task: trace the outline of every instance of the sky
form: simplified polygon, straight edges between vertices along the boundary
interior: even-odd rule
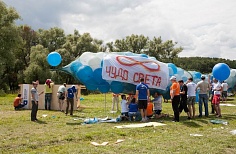
[[[178,43],[176,47],[181,46],[185,49],[178,55],[181,57],[215,57],[236,60],[236,0],[178,0],[2,0],[9,6],[14,7],[21,17],[17,24],[26,24],[30,26],[35,30],[39,28],[48,29],[54,27],[58,27],[63,28],[66,34],[72,34],[76,28],[82,34],[86,32],[90,33],[93,38],[102,39],[104,43],[124,38],[133,34],[148,36],[150,39],[161,36],[163,41],[172,40]]]

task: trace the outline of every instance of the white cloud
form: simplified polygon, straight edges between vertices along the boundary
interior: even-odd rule
[[[236,9],[235,11],[236,1],[232,0],[210,0],[206,1],[192,0],[145,0],[147,1],[139,0],[132,1],[122,0],[64,0],[52,0],[48,1],[44,0],[39,1],[35,0],[16,1],[14,0],[4,0],[5,3],[16,8],[23,19],[20,23],[28,24],[34,28],[43,28],[47,29],[54,26],[60,27],[64,29],[66,33],[73,33],[74,29],[78,29],[80,33],[89,32],[93,37],[104,40],[105,42],[119,39],[132,34],[142,34],[151,38],[155,36],[157,37],[161,36],[164,41],[171,39],[179,43],[177,45],[184,47],[184,51],[179,56],[188,56],[217,57],[231,59],[236,59],[236,44],[235,46],[236,38]]]

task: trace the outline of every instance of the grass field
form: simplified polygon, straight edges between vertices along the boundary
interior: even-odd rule
[[[222,112],[222,120],[228,121],[228,125],[210,123],[210,119],[216,119],[213,114],[208,117],[196,118],[193,120],[187,120],[186,114],[182,112],[179,124],[171,122],[173,114],[170,103],[163,103],[163,113],[168,113],[172,116],[168,118],[163,118],[159,120],[150,120],[152,121],[163,122],[166,126],[125,129],[113,128],[118,125],[128,124],[131,122],[107,123],[102,123],[82,125],[83,118],[96,117],[105,118],[106,116],[113,117],[117,117],[120,113],[110,114],[111,104],[111,94],[106,95],[107,101],[105,110],[104,95],[98,94],[96,95],[81,96],[85,99],[80,104],[86,108],[74,112],[74,116],[66,116],[62,112],[56,111],[51,111],[39,110],[38,115],[39,123],[30,122],[30,110],[14,111],[12,105],[15,95],[9,95],[6,97],[0,97],[0,153],[95,153],[104,153],[108,154],[125,153],[148,153],[152,154],[163,153],[217,153],[236,154],[236,135],[233,135],[229,132],[236,129],[236,107],[221,106]],[[94,146],[90,142],[110,142],[105,146]],[[228,103],[235,104],[233,96]],[[123,142],[115,144],[118,139],[123,139]],[[190,134],[200,134],[204,136],[190,136]],[[47,117],[42,117],[43,114],[47,114]],[[195,108],[199,109],[197,103]],[[136,124],[141,122],[132,122]]]

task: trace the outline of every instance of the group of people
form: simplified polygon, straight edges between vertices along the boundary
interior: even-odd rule
[[[121,97],[121,113],[122,119],[127,119],[130,121],[134,121],[132,120],[138,121],[145,122],[154,115],[155,118],[159,118],[164,116],[168,116],[166,114],[162,114],[162,97],[159,93],[155,92],[153,95],[153,99],[151,101],[150,98],[150,94],[148,85],[145,84],[143,78],[141,78],[139,83],[136,87],[136,94],[130,94],[127,99],[126,95],[122,94]],[[114,110],[114,106],[116,105],[118,111],[118,94],[113,94],[113,99],[112,110]]]
[[[211,99],[212,112],[211,113],[216,115],[216,117],[222,117],[221,112],[220,106],[221,94],[222,92],[222,100],[225,101],[227,100],[227,93],[228,87],[227,83],[223,81],[222,85],[217,79],[214,78],[212,84],[209,79],[209,81],[205,81],[205,76],[201,76],[201,81],[199,81],[196,85],[193,81],[193,78],[188,78],[188,80],[185,84],[183,80],[176,81],[176,77],[172,76],[170,79],[172,83],[172,85],[170,88],[170,93],[172,105],[172,108],[174,112],[174,117],[173,121],[175,122],[179,122],[179,116],[183,110],[187,113],[188,119],[196,118],[195,117],[195,113],[196,91],[199,90],[199,113],[198,117],[202,117],[203,113],[202,109],[202,105],[204,104],[205,112],[205,116],[208,117],[209,115],[208,107],[209,97],[209,91],[212,96]]]
[[[180,113],[181,114],[183,110],[187,115],[187,119],[191,119],[195,118],[196,114],[196,110],[195,106],[196,100],[196,94],[198,90],[199,106],[199,113],[198,117],[203,117],[203,104],[204,106],[205,116],[208,117],[209,115],[208,107],[209,97],[210,99],[209,92],[211,95],[211,105],[212,109],[211,113],[216,115],[216,117],[222,117],[221,113],[220,102],[222,95],[222,101],[227,101],[227,95],[228,85],[223,81],[221,84],[215,77],[212,82],[208,81],[205,81],[206,77],[202,74],[201,79],[197,84],[193,82],[193,78],[189,77],[186,83],[182,80],[177,81],[176,77],[174,76],[171,77],[170,80],[172,84],[170,88],[170,95],[171,99],[172,107],[174,114],[173,122],[179,122]],[[128,118],[131,122],[133,120],[133,116],[137,117],[141,117],[139,121],[144,122],[154,115],[155,118],[159,118],[165,116],[169,116],[161,113],[162,109],[162,96],[156,92],[153,96],[154,100],[150,100],[150,94],[148,86],[144,83],[144,79],[141,77],[140,82],[136,87],[136,95],[130,95],[127,100],[125,95],[121,95],[121,115]],[[117,94],[113,94],[113,102],[112,109],[113,111],[116,103],[118,110],[118,103],[117,99],[119,95]],[[137,118],[134,120],[138,120]]]
[[[51,110],[51,103],[53,91],[54,82],[50,79],[45,80],[44,91],[40,92],[38,92],[37,87],[39,83],[38,81],[32,82],[33,87],[32,88],[30,92],[31,92],[31,101],[32,105],[31,116],[31,121],[37,121],[37,114],[38,108],[39,96],[44,93],[45,93],[45,100],[44,104],[45,110]],[[67,103],[65,114],[67,115],[69,112],[69,106],[71,107],[70,110],[70,115],[73,115],[74,99],[75,97],[77,102],[78,98],[77,100],[77,90],[75,86],[75,85],[70,86],[72,87],[66,88],[66,83],[62,84],[64,85],[59,86],[57,93],[57,95],[59,106],[59,110],[64,113],[63,106],[65,100]],[[14,99],[14,103],[13,103],[15,110],[17,110],[24,107],[26,105],[22,102],[23,98],[22,99],[21,94],[17,94],[19,95]]]

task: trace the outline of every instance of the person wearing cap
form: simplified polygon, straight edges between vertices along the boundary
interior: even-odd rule
[[[33,88],[32,86],[31,93],[31,97],[32,95],[31,100],[32,104],[31,117],[31,121],[36,122],[37,120],[37,116],[38,106],[39,96],[45,92],[43,91],[40,93],[39,94],[37,90],[38,82],[32,82]]]
[[[74,99],[75,97],[77,102],[78,101],[77,96],[77,90],[75,86],[76,85],[72,85],[71,87],[67,89],[66,96],[65,101],[66,99],[67,105],[65,114],[67,115],[68,113],[69,106],[71,106],[70,113],[70,115],[73,115]]]
[[[208,107],[208,91],[210,88],[210,87],[209,83],[205,81],[205,77],[203,74],[201,77],[201,81],[198,82],[195,90],[196,92],[198,88],[200,89],[199,94],[199,116],[197,117],[202,117],[202,103],[204,103],[205,112],[205,116],[207,117],[209,116]]]
[[[188,106],[190,117],[191,118],[195,118],[195,110],[196,94],[196,85],[193,81],[193,78],[189,77],[191,78],[188,78],[187,85],[187,89],[188,87],[187,92],[188,96],[187,100]]]
[[[171,95],[172,108],[174,112],[174,117],[173,122],[179,122],[179,110],[178,106],[179,108],[180,98],[180,86],[178,82],[176,81],[176,77],[174,76],[173,75],[170,79],[172,83],[171,87],[170,88],[170,97]]]
[[[150,96],[150,94],[148,84],[147,86],[144,82],[144,78],[141,78],[140,81],[140,85],[139,83],[136,87],[136,96],[137,100],[135,101],[138,101],[138,105],[142,118],[141,122],[146,122],[148,120],[147,115],[147,107],[148,99]]]
[[[45,82],[44,88],[45,94],[45,110],[51,110],[51,101],[53,90],[54,83],[51,79],[47,79]]]
[[[180,99],[181,97],[180,101],[179,110],[180,115],[183,110],[185,110],[183,111],[187,114],[188,118],[188,119],[192,119],[190,117],[189,110],[187,106],[187,93],[188,89],[186,83],[185,85],[183,80],[179,80],[178,83],[179,81],[180,89]]]
[[[65,112],[63,110],[63,106],[66,94],[66,83],[63,83],[63,85],[59,86],[57,94],[59,106],[59,110],[62,112]]]

